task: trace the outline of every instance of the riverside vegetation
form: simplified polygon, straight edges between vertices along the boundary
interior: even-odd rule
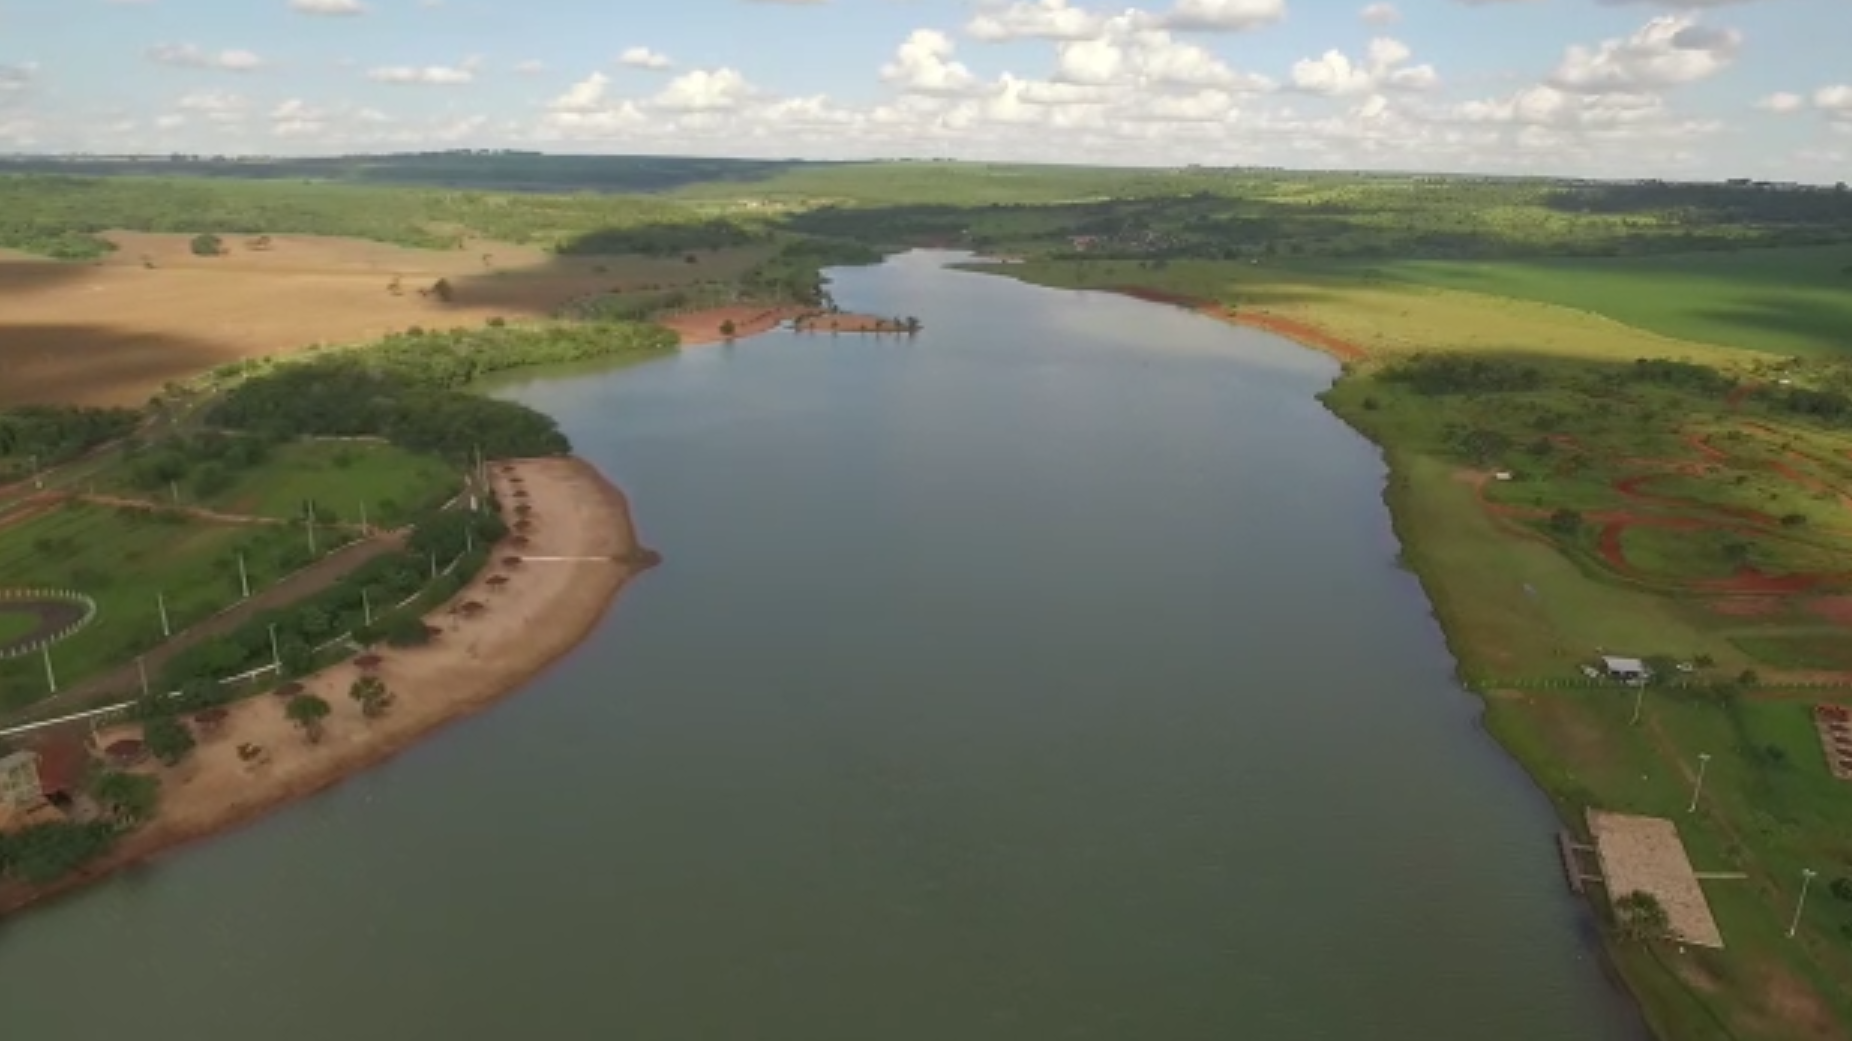
[[[46,162],[0,184],[0,243],[59,257],[97,256],[96,232],[116,227],[201,234],[348,234],[441,249],[474,236],[540,244],[561,255],[685,254],[691,272],[748,253],[741,275],[601,293],[566,309],[568,318],[641,321],[663,311],[762,298],[821,304],[816,269],[910,246],[960,247],[1024,262],[975,268],[1056,287],[1129,292],[1280,331],[1346,360],[1326,403],[1384,450],[1391,472],[1387,493],[1408,565],[1420,574],[1467,682],[1484,695],[1487,724],[1577,827],[1585,805],[1675,817],[1696,862],[1746,879],[1705,883],[1729,948],[1680,952],[1597,900],[1615,963],[1661,1036],[1685,1039],[1847,1037],[1852,1030],[1852,860],[1852,789],[1828,775],[1809,711],[1852,694],[1852,197],[1843,186],[1788,191],[1750,183],[1680,185],[1203,169],[1140,171],[938,163],[817,164],[445,154],[403,157],[227,163],[194,157],[146,161],[128,170],[181,176],[94,178],[100,167]],[[244,422],[271,439],[299,424],[321,434],[374,433],[457,466],[482,422],[515,445],[565,450],[544,421],[461,401],[481,359],[446,336],[507,350],[510,330],[394,337],[398,354],[357,352],[217,374],[232,385],[212,422]],[[1636,724],[1629,693],[1584,678],[1579,668],[1601,650],[1650,658],[1666,682],[1646,690]],[[72,414],[62,432],[34,427],[30,442],[63,459],[122,435],[120,416]],[[1784,935],[1803,867],[1822,876],[1794,940]],[[1699,754],[1712,756],[1701,813],[1683,814]],[[616,187],[633,194],[538,195],[503,189]],[[362,410],[338,407],[383,384],[388,392]],[[154,410],[184,428],[185,399]],[[639,333],[633,351],[667,349]]]

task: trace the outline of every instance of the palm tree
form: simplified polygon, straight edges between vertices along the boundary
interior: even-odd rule
[[[1643,891],[1633,891],[1616,899],[1614,905],[1619,930],[1622,936],[1632,942],[1643,943],[1664,939],[1670,932],[1669,916],[1662,904],[1654,895]]]
[[[318,743],[322,736],[324,721],[332,710],[325,700],[311,694],[300,694],[290,700],[285,709],[287,718],[302,729],[310,743]]]

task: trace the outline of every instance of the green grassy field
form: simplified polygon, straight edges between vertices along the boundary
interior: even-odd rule
[[[279,446],[265,466],[239,473],[235,485],[205,500],[202,505],[227,512],[292,519],[302,517],[304,501],[315,502],[318,521],[358,523],[363,509],[369,524],[391,526],[404,523],[416,512],[439,505],[461,488],[461,474],[437,458],[405,451],[389,444],[366,442],[301,442]]]
[[[61,684],[67,686],[145,651],[161,639],[159,597],[164,597],[171,627],[177,631],[232,604],[241,597],[236,557],[242,552],[254,590],[311,561],[300,530],[201,523],[176,516],[82,504],[68,504],[23,523],[0,530],[0,572],[11,586],[69,587],[94,597],[99,613],[90,625],[53,648]],[[42,662],[34,658],[0,664],[0,712],[20,708],[46,695]]]
[[[4,646],[34,632],[38,623],[34,615],[13,610],[0,605],[0,646]]]
[[[1396,261],[1372,262],[1364,269],[1386,278],[1564,306],[1587,311],[1675,338],[1787,355],[1824,356],[1852,354],[1852,245],[1756,249],[1645,257],[1553,259],[1491,262]]]

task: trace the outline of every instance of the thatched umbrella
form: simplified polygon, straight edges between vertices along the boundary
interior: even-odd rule
[[[532,505],[528,503],[520,503],[514,508],[517,515],[525,517],[531,515],[533,511]]]
[[[499,592],[509,581],[508,575],[496,574],[491,576],[487,580],[487,584],[492,591]]]
[[[292,698],[303,693],[305,689],[302,683],[291,681],[280,686],[273,691],[275,696],[286,699]]]
[[[225,723],[229,715],[228,710],[222,707],[214,707],[203,710],[192,717],[194,723],[204,733],[216,732]]]
[[[524,499],[529,498],[530,493],[523,488],[518,488],[513,492],[513,497],[519,499]]]
[[[487,609],[485,605],[477,601],[470,600],[458,605],[456,611],[465,616],[474,616],[483,612]]]
[[[517,474],[509,478],[511,484],[518,485],[524,484],[524,479]]]
[[[358,668],[369,671],[379,668],[383,663],[383,658],[375,653],[367,653],[353,658],[353,664]]]
[[[441,635],[444,630],[439,626],[429,624],[425,624],[424,628],[428,638],[435,639]]]
[[[515,468],[509,464],[503,464],[500,468],[500,470],[503,474],[507,474],[511,475],[515,473]]]
[[[512,568],[520,566],[523,561],[523,557],[511,555],[501,558],[501,564],[506,567]]]
[[[148,754],[145,743],[139,740],[125,738],[112,743],[104,749],[104,753],[113,765],[121,767],[132,766],[144,760]]]
[[[533,524],[532,520],[524,518],[516,523],[515,530],[519,532],[527,532],[533,530]]]
[[[515,548],[527,548],[530,544],[530,540],[523,536],[516,536],[511,543]]]

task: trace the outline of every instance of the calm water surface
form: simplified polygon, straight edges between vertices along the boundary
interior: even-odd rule
[[[668,560],[632,587],[592,640],[526,692],[336,792],[0,927],[0,1013],[9,1039],[595,1038],[800,1041],[1279,1039],[1605,1041],[1639,1037],[1626,1004],[1603,979],[1555,866],[1547,808],[1479,730],[1415,581],[1395,567],[1378,454],[1313,400],[1336,366],[1273,337],[1124,299],[1042,290],[938,268],[941,256],[918,254],[836,279],[844,307],[922,317],[918,339],[777,334],[617,372],[538,379],[503,391],[559,416],[581,450],[630,491],[646,537]]]

